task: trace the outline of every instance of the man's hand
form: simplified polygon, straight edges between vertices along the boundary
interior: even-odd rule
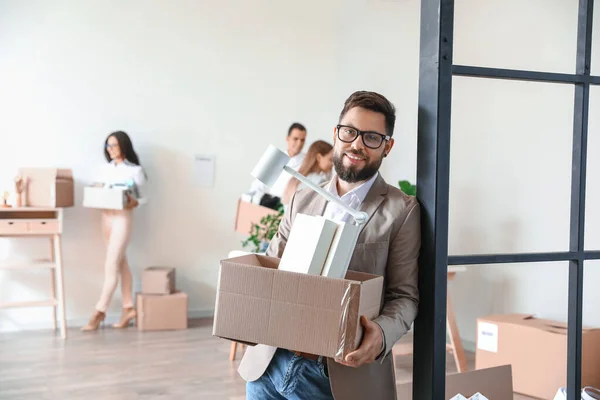
[[[373,362],[382,351],[383,343],[383,335],[381,329],[378,324],[372,321],[368,320],[365,316],[361,316],[360,320],[364,330],[363,338],[359,348],[346,356],[345,360],[339,362],[342,364],[349,367],[358,367]]]
[[[127,194],[128,201],[125,207],[125,209],[132,209],[138,206],[139,204],[139,202],[133,197],[129,194],[127,192],[126,196]]]

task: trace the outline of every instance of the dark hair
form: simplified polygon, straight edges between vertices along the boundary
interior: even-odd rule
[[[388,101],[385,97],[378,93],[365,91],[357,91],[350,96],[346,101],[343,109],[340,115],[339,120],[340,124],[343,118],[349,110],[355,107],[358,107],[383,114],[385,118],[386,132],[389,136],[393,136],[394,127],[396,118],[395,113],[395,108],[392,103]]]
[[[296,129],[307,132],[305,126],[300,123],[295,122],[289,127],[288,131],[288,135],[289,137],[292,131],[292,130]]]
[[[132,142],[129,136],[125,132],[121,131],[117,131],[108,135],[105,141],[104,153],[108,162],[112,161],[110,155],[106,146],[110,137],[115,137],[119,145],[120,150],[125,159],[130,162],[136,165],[140,165],[138,156],[134,150]]]

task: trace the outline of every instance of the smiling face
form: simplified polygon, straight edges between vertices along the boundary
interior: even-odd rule
[[[115,136],[110,136],[107,140],[106,144],[106,148],[111,159],[112,160],[121,160],[122,158],[121,148],[117,139]]]
[[[291,158],[299,154],[302,150],[306,141],[307,131],[296,128],[293,128],[290,132],[287,138],[288,149],[288,153]]]
[[[393,139],[386,141],[377,149],[372,149],[366,146],[363,141],[361,136],[357,136],[355,140],[349,143],[339,140],[337,127],[334,131],[334,147],[333,162],[336,173],[341,180],[350,183],[357,183],[366,181],[375,175],[379,169],[383,159],[389,152],[393,146]],[[378,133],[384,135],[386,134],[386,123],[384,114],[359,107],[353,107],[345,114],[339,124],[350,127],[363,131]]]

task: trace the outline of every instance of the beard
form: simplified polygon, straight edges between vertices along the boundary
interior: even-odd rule
[[[345,182],[354,183],[366,181],[374,176],[378,171],[382,163],[383,157],[376,160],[371,161],[366,155],[359,151],[350,148],[347,152],[365,158],[366,165],[361,168],[354,166],[345,166],[343,162],[344,152],[334,152],[333,161],[335,171],[339,178]]]

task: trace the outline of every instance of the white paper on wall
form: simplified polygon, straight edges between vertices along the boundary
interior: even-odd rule
[[[201,187],[214,187],[215,160],[215,156],[211,155],[200,155],[198,154],[194,156],[194,182],[196,186]]]

